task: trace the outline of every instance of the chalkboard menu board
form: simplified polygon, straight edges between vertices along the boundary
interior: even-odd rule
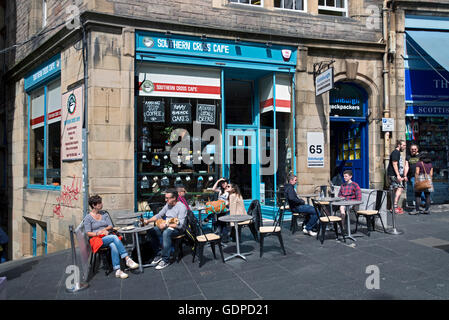
[[[165,121],[165,104],[163,100],[157,101],[149,101],[144,99],[146,98],[140,98],[142,99],[141,103],[143,104],[143,108],[144,122],[147,123],[157,123],[161,122],[164,123]]]
[[[192,108],[190,103],[171,103],[170,109],[170,113],[171,123],[174,124],[187,124],[192,123]]]
[[[214,105],[202,104],[198,104],[197,107],[196,121],[200,123],[207,124],[215,125],[216,106]]]

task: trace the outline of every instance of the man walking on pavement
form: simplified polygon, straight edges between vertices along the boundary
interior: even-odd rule
[[[403,187],[404,189],[403,181],[408,181],[408,178],[404,174],[404,168],[405,164],[401,152],[404,152],[406,148],[406,142],[403,140],[398,140],[395,148],[390,155],[389,164],[387,169],[387,173],[389,177],[389,181],[391,186],[394,190],[394,206],[396,214],[402,214],[404,213],[402,208],[398,206],[398,202],[402,192]]]

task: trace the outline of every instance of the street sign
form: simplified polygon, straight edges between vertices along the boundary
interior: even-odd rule
[[[324,168],[324,136],[323,132],[307,132],[307,146],[308,150],[307,165],[308,168],[318,168],[316,167]]]
[[[316,96],[320,96],[319,95],[328,91],[331,90],[334,86],[333,68],[331,67],[322,73],[316,76],[315,81]]]
[[[385,132],[394,131],[394,118],[382,118],[382,131]]]

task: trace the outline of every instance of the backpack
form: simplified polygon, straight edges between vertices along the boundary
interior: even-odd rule
[[[196,240],[196,238],[199,234],[198,225],[198,219],[196,218],[191,210],[187,210],[187,215],[185,219],[184,224],[182,228],[182,232],[185,234],[185,238],[189,245],[193,248],[195,244]]]

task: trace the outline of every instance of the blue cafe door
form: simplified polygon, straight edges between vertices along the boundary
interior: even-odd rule
[[[368,188],[369,184],[369,161],[368,146],[367,105],[367,95],[364,89],[353,83],[341,82],[337,82],[331,91],[329,96],[331,125],[330,126],[330,143],[331,179],[334,184],[340,184],[343,180],[342,172],[346,170],[352,170],[353,174],[353,181],[357,182],[361,188]]]

